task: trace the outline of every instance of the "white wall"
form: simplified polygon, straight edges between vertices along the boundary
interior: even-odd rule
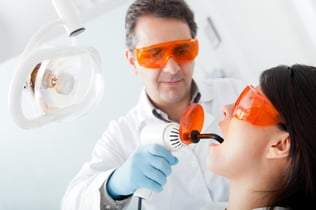
[[[101,104],[84,116],[72,123],[54,123],[34,130],[24,130],[17,127],[12,121],[8,112],[7,99],[9,87],[17,62],[17,58],[13,58],[0,65],[0,146],[0,209],[11,210],[54,210],[59,209],[60,200],[70,179],[76,174],[83,162],[89,158],[94,144],[108,124],[109,120],[114,119],[123,114],[136,103],[141,86],[138,80],[129,68],[124,58],[124,18],[127,5],[125,5],[86,24],[87,31],[82,35],[80,40],[82,44],[91,45],[97,48],[102,54],[105,84],[105,93]],[[291,0],[267,0],[263,1],[253,0],[190,0],[199,22],[200,55],[197,62],[196,77],[219,75],[218,71],[223,70],[225,75],[240,78],[250,82],[257,83],[257,76],[261,70],[279,64],[290,64],[300,62],[316,65],[314,57],[316,52],[311,40],[299,19]],[[207,26],[204,16],[211,16],[223,41],[217,48],[213,48],[211,43],[205,33]]]
[[[304,64],[316,65],[316,61],[315,57],[316,49],[314,44],[316,40],[315,36],[310,36],[297,10],[294,6],[295,0],[267,0],[263,1],[255,0],[223,0],[219,1],[215,0],[190,0],[191,4],[194,6],[200,25],[199,34],[204,42],[201,61],[203,69],[208,72],[214,70],[213,64],[218,69],[223,69],[226,75],[243,79],[247,81],[257,82],[258,74],[263,70],[270,67],[281,64],[306,63]],[[206,16],[210,16],[213,20],[222,39],[222,43],[215,49],[210,46],[210,38],[205,36],[208,27],[205,18]],[[305,2],[312,7],[311,9],[316,15],[316,6],[309,0],[300,0],[298,4]],[[316,23],[316,19],[309,19],[307,24],[315,27]]]
[[[0,63],[22,52],[23,49],[28,39],[30,39],[35,30],[43,24],[53,19],[53,18],[57,18],[57,14],[54,9],[52,5],[51,0],[29,0],[25,1],[15,0],[0,0],[0,27],[1,31],[0,36],[0,45],[2,48],[0,51]]]
[[[35,129],[27,130],[20,129],[15,125],[9,115],[7,101],[9,87],[17,62],[17,58],[13,58],[0,65],[0,82],[1,86],[0,91],[0,210],[57,210],[62,196],[69,181],[78,171],[83,162],[89,159],[93,146],[107,126],[110,119],[114,119],[123,114],[137,102],[140,89],[140,83],[127,64],[124,54],[125,47],[124,42],[124,16],[127,6],[123,6],[86,25],[86,32],[80,36],[80,42],[98,49],[102,57],[105,83],[105,91],[103,100],[96,108],[74,122],[66,123],[55,123]]]

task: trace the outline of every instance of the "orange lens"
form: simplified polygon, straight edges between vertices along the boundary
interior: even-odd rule
[[[197,39],[191,39],[187,40],[180,40],[162,43],[149,46],[143,48],[139,48],[135,49],[136,57],[138,64],[146,68],[160,68],[164,67],[170,58],[172,58],[179,64],[183,64],[190,61],[194,60],[198,53],[198,43]]]
[[[180,118],[179,134],[181,141],[185,144],[192,144],[191,133],[194,130],[200,132],[203,126],[204,120],[204,112],[203,108],[200,104],[194,103],[192,103],[187,107],[182,115],[181,120]]]
[[[233,110],[233,117],[237,119],[247,121],[253,125],[264,126],[268,126],[275,125],[281,122],[278,111],[274,107],[266,97],[261,94],[252,86],[247,86],[240,95],[236,101]]]

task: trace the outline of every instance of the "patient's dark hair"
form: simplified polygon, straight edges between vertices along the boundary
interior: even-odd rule
[[[129,7],[126,14],[125,21],[126,41],[126,45],[128,49],[134,48],[136,43],[135,36],[135,27],[137,22],[140,17],[144,16],[149,15],[160,18],[167,18],[180,20],[188,24],[191,34],[192,38],[195,38],[197,33],[197,25],[195,21],[193,12],[187,3],[183,0],[135,0]]]
[[[269,99],[279,112],[284,122],[283,129],[286,129],[289,133],[291,144],[290,152],[289,156],[290,164],[286,179],[285,186],[272,201],[270,206],[285,206],[291,208],[292,210],[301,209],[305,206],[310,206],[309,209],[316,209],[316,195],[315,197],[316,189],[316,68],[312,66],[296,64],[292,66],[281,65],[264,71],[260,77],[260,86],[263,92]]]

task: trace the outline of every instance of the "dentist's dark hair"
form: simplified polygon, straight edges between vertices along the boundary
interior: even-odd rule
[[[135,0],[129,7],[126,14],[125,21],[126,41],[126,45],[128,49],[134,49],[136,42],[135,31],[135,27],[139,18],[143,16],[152,16],[160,18],[175,19],[180,20],[188,24],[191,34],[192,38],[195,38],[197,33],[197,25],[195,21],[193,12],[187,3],[183,0]]]
[[[284,125],[279,125],[289,133],[291,146],[288,158],[290,162],[286,179],[283,187],[278,194],[271,202],[269,206],[283,206],[288,207],[292,210],[301,209],[305,206],[309,206],[309,209],[316,209],[316,130],[316,68],[312,66],[297,64],[290,66],[281,65],[264,71],[260,77],[260,86],[263,92],[269,99],[278,111],[284,121]]]

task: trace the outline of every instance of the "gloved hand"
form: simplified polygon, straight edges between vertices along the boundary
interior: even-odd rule
[[[161,145],[157,144],[148,144],[144,145],[141,145],[128,159],[123,165],[115,170],[109,179],[107,185],[107,190],[110,196],[115,199],[116,198],[133,194],[136,189],[142,188],[146,188],[152,191],[158,192],[162,191],[163,186],[166,182],[168,177],[171,173],[171,166],[172,166],[178,163],[178,159],[174,156],[166,148]]]

